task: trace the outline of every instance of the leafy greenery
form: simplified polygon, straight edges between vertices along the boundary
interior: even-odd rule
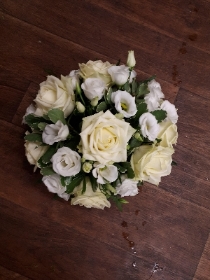
[[[167,112],[163,110],[156,110],[150,113],[153,115],[154,115],[158,122],[158,123],[162,121],[166,118],[167,114]]]
[[[40,172],[43,176],[55,174],[55,171],[51,168],[53,167],[48,166],[46,167],[41,168],[41,171]]]
[[[81,173],[79,173],[76,175],[69,178],[69,182],[70,180],[69,184],[66,185],[66,193],[72,193],[75,187],[77,187],[81,182],[84,178],[85,177],[85,173],[79,172]]]
[[[29,133],[31,134],[27,134],[24,138],[26,140],[32,142],[37,142],[42,143],[42,134],[38,133]]]
[[[49,119],[54,123],[55,123],[60,120],[63,124],[66,124],[66,121],[64,116],[64,112],[62,110],[55,108],[50,110],[49,109],[48,115]]]
[[[113,195],[109,197],[115,202],[115,203],[117,207],[120,211],[122,211],[122,207],[124,203],[125,204],[129,202],[119,196],[115,196]]]

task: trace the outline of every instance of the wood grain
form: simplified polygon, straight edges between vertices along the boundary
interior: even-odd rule
[[[210,2],[205,0],[181,1],[130,0],[125,2],[115,0],[49,1],[6,0],[0,3],[0,57],[0,125],[1,129],[0,146],[0,279],[31,280],[53,279],[92,280],[205,280],[210,279],[209,255],[210,233],[210,150],[209,145],[210,101],[209,79],[210,65],[210,33],[209,24]],[[156,74],[166,98],[176,105],[179,116],[178,125],[179,137],[173,159],[178,163],[173,168],[170,176],[164,177],[158,187],[146,183],[141,187],[137,196],[125,198],[129,201],[121,213],[113,203],[110,209],[100,210],[73,206],[61,199],[55,199],[42,183],[39,172],[33,172],[33,166],[29,165],[24,154],[24,135],[27,128],[21,122],[26,109],[36,96],[40,83],[45,80],[47,75],[67,75],[72,69],[78,69],[78,63],[98,59],[115,63],[120,59],[124,64],[129,49],[134,49],[137,61],[136,70],[140,80]]]

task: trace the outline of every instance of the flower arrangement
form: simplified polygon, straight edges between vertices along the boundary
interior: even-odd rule
[[[162,176],[166,176],[171,173],[173,146],[177,141],[178,136],[176,123],[178,118],[177,110],[173,104],[166,100],[159,84],[154,77],[139,82],[135,79],[137,75],[134,69],[136,63],[133,51],[128,51],[127,65],[113,64],[99,60],[79,64],[79,70],[71,71],[69,75],[58,78],[54,76],[48,76],[46,81],[42,82],[34,103],[28,107],[22,121],[30,127],[30,132],[26,131],[25,142],[26,157],[31,164],[38,168],[43,176],[42,180],[48,190],[67,201],[70,199],[72,205],[76,205],[101,209],[112,206],[108,200],[112,199],[120,209],[123,203],[127,203],[124,196],[134,196],[138,194],[138,186],[145,181],[158,185]]]

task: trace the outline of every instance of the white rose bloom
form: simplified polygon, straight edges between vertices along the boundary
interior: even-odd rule
[[[107,199],[105,195],[101,192],[99,188],[94,192],[93,192],[91,184],[88,177],[87,179],[86,177],[86,189],[85,193],[82,194],[83,185],[83,181],[81,182],[79,186],[75,188],[73,192],[75,196],[75,197],[71,199],[71,204],[73,205],[77,205],[84,206],[87,208],[91,208],[104,209],[104,207],[106,207],[110,208],[111,204],[110,203]]]
[[[81,87],[83,90],[86,97],[90,100],[94,99],[94,98],[98,97],[98,101],[99,100],[103,97],[104,91],[106,89],[106,85],[104,81],[102,79],[98,78],[88,78],[83,82],[85,83],[82,83]]]
[[[123,175],[122,174],[121,179],[122,183],[118,183],[116,189],[116,194],[118,194],[122,197],[127,196],[134,196],[138,194],[138,186],[137,188],[138,181],[132,179],[128,179],[127,176]]]
[[[169,121],[164,121],[159,124],[160,128],[157,138],[161,139],[161,142],[159,144],[160,146],[167,147],[173,147],[172,145],[177,143],[178,136],[177,127],[176,125]]]
[[[51,161],[53,165],[53,169],[56,173],[66,177],[67,176],[73,176],[79,173],[81,169],[81,159],[80,155],[76,152],[67,147],[63,147],[58,149],[51,159]]]
[[[44,143],[51,145],[56,142],[62,141],[66,140],[66,139],[69,134],[69,130],[67,125],[65,125],[59,120],[54,124],[46,125],[44,130],[42,134],[42,139]]]
[[[111,75],[112,81],[118,85],[124,85],[127,81],[129,77],[129,67],[125,66],[126,65],[122,65],[120,66],[112,66],[108,69],[108,73]]]
[[[41,143],[26,141],[24,145],[25,147],[25,154],[29,163],[33,165],[35,165],[35,167],[34,172],[38,166],[38,161],[41,157],[47,150],[50,147],[48,146],[42,146],[42,143]]]
[[[137,111],[135,100],[135,97],[132,97],[131,94],[125,91],[118,90],[118,91],[112,93],[111,97],[111,101],[116,104],[115,105],[116,110],[120,113],[125,117],[128,118],[135,115]]]
[[[172,154],[174,153],[174,149],[169,147],[143,145],[135,149],[134,153],[132,154],[131,161],[131,165],[134,171],[136,179],[142,181],[146,181],[153,184],[158,185],[161,180],[161,177],[169,175],[171,172]]]
[[[150,113],[145,113],[141,115],[139,119],[139,123],[141,130],[143,136],[148,138],[150,141],[154,141],[157,137],[159,130],[159,125],[155,116]]]
[[[22,124],[26,124],[25,119],[26,116],[30,114],[34,114],[36,109],[34,105],[32,103],[26,110],[26,112],[24,116],[23,117]]]
[[[71,77],[72,87],[74,91],[76,88],[76,86],[79,81],[79,70],[72,70],[69,74],[70,79]]]
[[[166,111],[167,112],[167,116],[166,120],[170,121],[175,124],[176,122],[177,124],[178,117],[177,110],[173,104],[166,100],[164,101],[163,101],[160,107],[161,109]]]
[[[49,192],[55,193],[60,197],[67,201],[69,200],[70,194],[65,193],[66,189],[66,187],[62,186],[60,179],[60,176],[57,174],[52,174],[54,175],[44,176],[42,179],[43,183],[47,186]]]
[[[109,184],[110,183],[115,181],[118,177],[118,171],[117,167],[113,165],[109,165],[99,164],[95,163],[94,166],[95,167],[92,171],[93,176],[96,178],[97,178],[97,182],[100,184],[106,184],[108,180]]]
[[[81,138],[81,148],[84,158],[88,160],[93,160],[106,165],[111,160],[114,162],[123,162],[127,161],[127,144],[130,139],[136,130],[130,126],[131,125],[123,120],[118,119],[108,110],[104,113],[102,112],[83,118],[82,129],[80,134]]]
[[[160,103],[164,97],[164,95],[161,89],[161,87],[159,83],[154,80],[153,80],[148,83],[148,88],[150,92],[146,95],[144,99],[147,105],[147,108],[149,112],[156,110],[160,105]]]
[[[64,116],[66,117],[70,115],[70,114],[73,110],[75,105],[75,98],[72,85],[71,79],[72,78],[68,77],[61,76],[61,80],[53,76],[48,76],[46,81],[42,82],[40,85],[40,89],[37,95],[35,100],[34,100],[37,106],[35,113],[38,116],[42,116],[45,114],[47,114],[50,109],[56,108],[60,109],[64,112]]]

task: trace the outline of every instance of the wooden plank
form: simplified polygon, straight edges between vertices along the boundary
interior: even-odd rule
[[[193,280],[208,280],[210,277],[210,235],[209,235],[203,252],[197,268]]]
[[[182,87],[201,95],[205,94],[208,99],[210,95],[208,88],[208,74],[210,70],[210,59],[209,54],[196,48],[191,43],[187,47],[187,51],[184,55],[179,51],[183,47],[180,39],[172,38],[162,33],[156,31],[138,21],[137,23],[130,19],[122,20],[122,14],[116,14],[114,10],[110,11],[99,6],[85,1],[78,6],[77,1],[72,1],[69,5],[65,0],[57,2],[52,6],[49,0],[45,1],[44,7],[42,2],[36,1],[34,5],[30,5],[25,1],[21,1],[20,9],[17,8],[15,4],[8,0],[3,5],[3,11],[9,13],[13,16],[65,39],[92,50],[97,50],[98,53],[111,58],[113,63],[120,58],[123,62],[127,61],[125,55],[131,47],[135,50],[138,64],[137,67],[151,74],[156,74],[160,79],[174,82],[174,67],[176,67],[177,76],[179,76],[176,83],[182,81]],[[48,36],[45,33],[45,38],[39,38],[32,46],[24,39],[32,36],[23,31],[26,27],[26,23],[17,21],[15,27],[11,25],[11,21],[15,20],[5,14],[4,25],[7,31],[9,26],[7,22],[10,18],[10,29],[13,35],[15,31],[18,35],[17,25],[21,26],[23,43],[19,42],[24,46],[24,55],[33,54],[33,48],[41,49],[45,44]],[[51,57],[51,65],[47,65],[51,68],[58,68],[53,61],[57,61]],[[142,5],[136,7],[136,13],[141,15]],[[84,61],[92,58],[86,51],[86,58],[80,61]],[[63,6],[67,7],[68,13],[63,13]],[[68,61],[70,66],[71,59],[70,55],[63,65]],[[73,17],[69,17],[69,13],[76,11]],[[29,14],[22,12],[25,10],[30,10]],[[33,26],[31,32],[37,30]],[[55,42],[52,47],[57,47]],[[39,41],[45,43],[39,45]],[[102,42],[110,42],[106,45]],[[60,64],[62,60],[59,55]],[[168,5],[168,10],[172,7]],[[44,53],[48,53],[47,48]],[[148,8],[149,16],[151,14]],[[162,20],[168,20],[163,17]],[[51,13],[51,17],[47,16]],[[95,22],[99,23],[96,26]],[[64,47],[61,56],[63,55]],[[65,23],[65,30],[63,27]],[[182,15],[181,13],[178,18]]]
[[[3,280],[30,280],[30,279],[15,272],[7,269],[4,267],[0,266],[0,279]]]

